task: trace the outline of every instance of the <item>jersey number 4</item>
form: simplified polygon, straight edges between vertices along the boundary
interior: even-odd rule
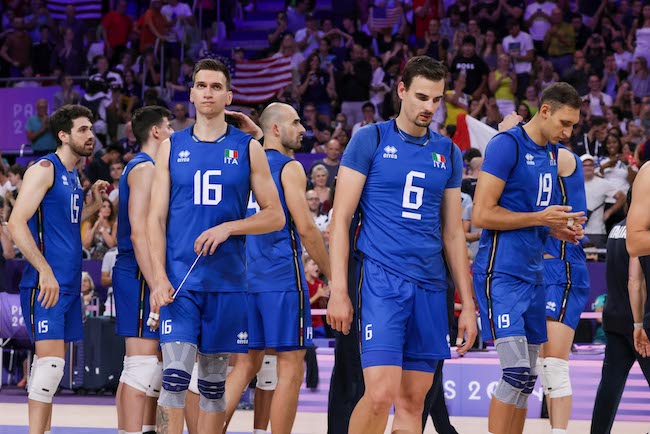
[[[221,176],[221,170],[206,170],[202,175],[200,170],[196,170],[194,177],[194,205],[218,205],[222,199],[222,184],[211,182],[211,177]]]
[[[402,207],[411,211],[402,211],[402,217],[408,219],[421,220],[422,216],[421,214],[413,211],[417,210],[422,206],[423,200],[424,188],[413,184],[414,179],[425,179],[425,173],[417,171],[410,171],[406,177],[403,193]]]

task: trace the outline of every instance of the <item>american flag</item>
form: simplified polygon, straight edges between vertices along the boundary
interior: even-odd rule
[[[392,28],[399,22],[402,15],[402,9],[399,7],[373,7],[370,11],[368,26],[372,31],[377,31],[386,28]]]
[[[66,6],[71,4],[75,6],[75,16],[79,19],[101,19],[102,15],[102,0],[46,0],[46,5],[53,19],[58,20],[65,19],[65,10]]]
[[[240,62],[235,65],[235,72],[231,84],[233,92],[234,103],[245,104],[257,104],[266,102],[275,96],[277,92],[291,83],[292,79],[292,72],[291,57],[273,57],[255,61]]]

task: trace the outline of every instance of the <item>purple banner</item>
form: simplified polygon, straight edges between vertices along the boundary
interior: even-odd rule
[[[296,153],[294,156],[296,160],[300,162],[304,166],[305,172],[309,170],[315,161],[321,160],[327,156],[323,153]]]
[[[30,345],[29,336],[26,329],[20,302],[20,298],[19,294],[0,293],[0,339],[14,339],[28,346]]]
[[[18,151],[27,140],[25,132],[25,126],[28,119],[36,113],[36,109],[35,105],[38,98],[44,98],[49,102],[50,111],[52,107],[54,94],[61,88],[57,86],[44,87],[8,88],[0,88],[0,125],[3,132],[3,136],[0,142],[0,151]]]

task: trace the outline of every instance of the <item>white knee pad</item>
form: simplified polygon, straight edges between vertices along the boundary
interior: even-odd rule
[[[155,375],[158,368],[158,360],[156,356],[150,355],[142,355],[140,356],[132,356],[124,358],[123,369],[122,373],[120,377],[120,382],[125,384],[141,392],[146,393],[149,387],[153,375]]]
[[[56,392],[64,373],[65,360],[58,357],[43,357],[35,360],[32,370],[31,383],[29,387],[29,392],[28,399],[46,403],[51,403],[53,396]]]
[[[568,361],[562,359],[550,357],[546,357],[544,360],[544,377],[546,382],[544,386],[551,398],[559,398],[572,395],[572,391],[569,374],[569,366]]]
[[[545,375],[544,365],[544,361],[545,359],[541,357],[538,357],[536,366],[536,370],[542,386],[545,395],[549,394],[546,387],[547,385],[547,381]]]
[[[199,395],[198,384],[198,362],[195,362],[192,371],[190,383],[189,388],[188,390],[193,393]]]
[[[261,390],[268,390],[270,391],[275,390],[278,382],[277,369],[277,356],[273,355],[265,355],[263,361],[260,371],[257,374],[257,387]]]
[[[146,393],[147,397],[157,398],[159,397],[162,384],[162,374],[163,376],[162,362],[157,361],[155,369],[153,371]]]

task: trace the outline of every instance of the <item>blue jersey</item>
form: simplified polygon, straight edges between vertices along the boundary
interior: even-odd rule
[[[557,145],[548,143],[544,146],[540,146],[531,140],[521,125],[496,135],[487,145],[482,170],[506,181],[498,205],[512,212],[539,212],[552,204],[553,189],[557,176]],[[543,280],[543,258],[544,244],[550,230],[544,225],[505,231],[483,230],[481,237],[479,247],[474,266],[475,271],[485,274],[500,273],[508,274],[530,283],[541,284]]]
[[[430,131],[423,137],[414,137],[400,131],[394,120],[363,127],[353,136],[344,153],[341,164],[367,176],[360,200],[361,223],[356,244],[357,249],[367,258],[378,263],[393,273],[428,290],[443,290],[447,288],[445,268],[442,256],[441,225],[441,206],[444,192],[448,188],[460,188],[462,175],[462,163],[460,151],[450,139]]]
[[[82,245],[81,240],[80,221],[83,205],[84,194],[76,169],[69,172],[56,154],[50,154],[42,158],[51,162],[54,167],[54,179],[53,184],[45,195],[34,215],[28,220],[28,226],[37,245],[51,268],[58,283],[62,294],[80,294],[81,287]],[[38,271],[28,262],[23,272],[20,287],[24,289],[37,288],[39,279]]]
[[[576,169],[572,174],[566,177],[558,176],[557,181],[557,187],[553,189],[552,204],[557,205],[567,205],[572,207],[572,212],[581,212],[587,213],[586,197],[584,179],[584,174],[581,160],[572,152],[562,146],[560,146],[570,152],[576,161]],[[545,252],[556,258],[572,263],[579,264],[585,264],[586,260],[586,256],[582,246],[561,241],[553,237],[548,237],[545,247]]]
[[[307,287],[302,262],[302,250],[300,238],[287,206],[281,179],[283,170],[286,164],[294,160],[275,150],[267,150],[266,153],[272,177],[276,185],[286,221],[285,225],[281,230],[261,235],[247,235],[246,240],[247,272],[248,288],[249,292],[283,291],[290,290],[300,291]],[[254,215],[260,209],[251,191],[247,214],[249,216]]]
[[[225,134],[213,142],[202,142],[194,135],[192,127],[172,134],[169,159],[170,189],[166,245],[166,265],[168,277],[176,289],[197,257],[194,251],[194,242],[202,232],[225,222],[245,219],[250,183],[249,143],[253,137],[230,125]],[[211,292],[227,292],[246,291],[245,235],[230,237],[218,247],[215,254],[201,257],[183,287],[189,290]]]
[[[127,164],[120,179],[119,184],[118,218],[117,233],[117,239],[118,255],[116,261],[115,267],[126,271],[135,273],[138,268],[131,238],[131,226],[128,212],[130,192],[128,181],[128,177],[131,170],[141,163],[149,162],[154,163],[153,158],[144,152],[140,152]]]

